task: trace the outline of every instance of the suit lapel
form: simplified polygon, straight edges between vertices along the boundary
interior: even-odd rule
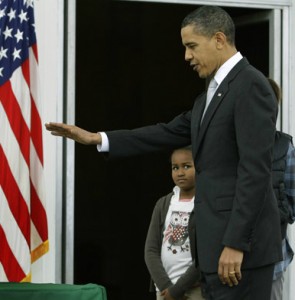
[[[222,101],[226,93],[227,89],[223,89],[221,85],[217,90],[212,99],[208,107],[203,119],[202,123],[200,125],[200,119],[199,122],[199,127],[196,144],[195,153],[198,153],[198,151],[207,129],[210,123],[210,121],[214,115],[215,112]],[[201,111],[201,116],[202,118],[204,107]]]
[[[192,120],[194,120],[193,124],[194,130],[195,131],[197,137],[199,135],[200,125],[202,117],[206,102],[206,93],[203,93],[196,101],[193,111],[193,116]]]
[[[199,149],[205,135],[207,129],[210,124],[210,122],[219,106],[223,100],[229,88],[229,84],[245,66],[249,64],[246,58],[243,58],[229,73],[221,83],[214,95],[208,107],[203,119],[202,124],[200,124],[204,109],[205,105],[206,97],[205,93],[204,101],[196,113],[196,119],[198,128],[197,133],[197,138],[195,146],[195,153],[198,154]]]

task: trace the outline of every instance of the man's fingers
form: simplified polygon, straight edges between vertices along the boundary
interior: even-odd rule
[[[224,265],[220,263],[218,269],[218,275],[222,284],[226,284],[230,286],[231,287],[234,285],[238,285],[238,284],[242,277],[240,269],[240,266],[236,266],[235,269],[233,265]]]
[[[239,265],[238,264],[235,268],[235,270],[236,274],[235,274],[237,279],[240,281],[242,279],[241,266]]]
[[[79,143],[87,145],[98,145],[102,143],[102,139],[100,134],[87,131],[74,125],[70,125],[62,123],[57,123],[51,122],[45,124],[46,129],[47,129],[52,135],[57,136],[69,138]]]
[[[233,285],[238,285],[238,280],[236,274],[237,273],[233,270],[231,271],[229,271],[229,277]]]
[[[48,122],[50,123],[46,123],[45,125],[46,129],[52,130],[57,129],[58,129],[62,128],[66,126],[66,124],[60,123]]]
[[[74,126],[61,123],[54,123],[50,122],[45,124],[46,129],[51,132],[52,135],[56,136],[60,136],[72,138],[72,134],[73,132]]]
[[[218,270],[218,274],[219,278],[222,283],[222,284],[226,284],[226,283],[223,276],[223,266],[220,264],[219,263]]]
[[[225,265],[219,264],[218,274],[220,279],[222,283],[222,284],[226,284],[230,286],[234,285],[233,284],[229,275],[228,269],[228,265]]]

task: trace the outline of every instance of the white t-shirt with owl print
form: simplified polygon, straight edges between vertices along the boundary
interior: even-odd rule
[[[171,281],[175,284],[178,279],[187,269],[192,264],[192,260],[188,230],[189,218],[194,206],[194,198],[183,201],[179,201],[179,187],[175,186],[173,190],[174,194],[171,199],[170,205],[166,217],[163,235],[161,257],[163,265]]]

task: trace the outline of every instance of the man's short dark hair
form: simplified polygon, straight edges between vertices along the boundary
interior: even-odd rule
[[[235,26],[233,21],[229,14],[226,11],[219,7],[213,6],[201,6],[186,16],[182,22],[181,27],[182,28],[192,24],[195,28],[196,32],[200,34],[208,37],[212,37],[216,32],[220,32],[224,33],[227,38],[228,43],[235,46]]]

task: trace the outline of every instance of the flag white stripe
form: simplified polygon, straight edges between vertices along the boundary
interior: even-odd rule
[[[40,95],[40,86],[39,79],[38,66],[38,62],[37,62],[33,51],[32,48],[29,48],[30,68],[30,88],[33,99],[36,105],[39,115],[41,111],[42,113],[42,103]]]
[[[20,67],[19,68],[15,70],[12,76],[10,81],[11,81],[12,90],[16,99],[19,104],[23,117],[29,129],[31,128],[31,108],[30,91],[28,85],[27,85]]]
[[[40,236],[37,231],[35,226],[33,222],[31,222],[31,251],[32,251],[36,248],[43,243],[43,242]]]
[[[0,261],[0,282],[7,282],[8,280],[6,276],[6,274],[3,267],[2,263]]]
[[[4,194],[2,189],[0,186],[0,208],[1,206],[0,215],[0,223],[4,231],[9,245],[15,257],[23,271],[27,275],[30,271],[30,250],[25,238],[19,228],[9,208],[7,199]]]
[[[45,205],[45,198],[44,179],[43,166],[42,166],[38,156],[35,150],[35,148],[31,140],[30,163],[31,177],[32,183],[36,190],[38,196],[43,205]]]

